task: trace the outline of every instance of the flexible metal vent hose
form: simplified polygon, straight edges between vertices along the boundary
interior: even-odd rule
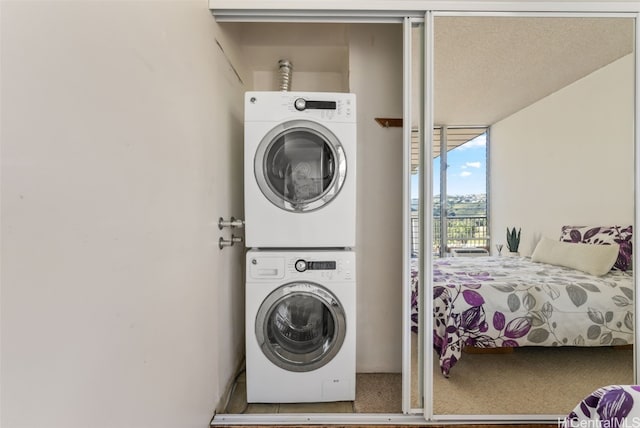
[[[293,67],[292,63],[290,61],[282,59],[283,60],[279,60],[280,82],[280,91],[289,91],[291,82],[291,75]]]

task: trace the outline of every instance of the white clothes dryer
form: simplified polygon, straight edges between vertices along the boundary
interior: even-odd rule
[[[351,401],[355,399],[356,325],[355,253],[349,251],[311,250],[305,251],[251,250],[247,252],[246,307],[246,373],[247,403],[277,403]]]
[[[247,92],[245,96],[245,146],[244,177],[245,199],[245,238],[247,247],[260,248],[305,248],[354,247],[356,223],[356,100],[354,94],[339,93],[285,92]]]

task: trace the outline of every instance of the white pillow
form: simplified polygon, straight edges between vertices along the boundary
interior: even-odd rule
[[[543,237],[536,246],[531,258],[535,262],[540,262],[567,267],[582,271],[595,276],[601,276],[609,272],[618,258],[619,244],[602,245],[562,242]]]

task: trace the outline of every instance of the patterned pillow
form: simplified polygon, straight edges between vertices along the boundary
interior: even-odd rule
[[[632,266],[632,226],[563,226],[560,241],[566,242],[608,245],[614,243],[618,243],[620,247],[619,253],[613,269],[624,271],[630,270]]]

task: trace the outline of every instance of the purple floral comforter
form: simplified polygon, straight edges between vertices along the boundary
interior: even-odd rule
[[[447,258],[434,261],[433,283],[434,345],[443,375],[448,376],[451,369],[460,358],[463,345],[486,348],[530,346],[600,346],[633,344],[633,278],[631,272],[613,271],[602,277],[597,277],[572,269],[540,263],[531,262],[528,257],[497,257]]]
[[[612,428],[637,426],[640,419],[640,386],[634,385],[610,385],[596,390],[578,404],[575,408],[564,420],[562,424],[563,428],[593,427]]]

